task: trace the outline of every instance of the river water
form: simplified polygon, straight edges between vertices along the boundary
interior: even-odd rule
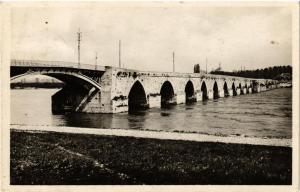
[[[51,96],[59,89],[25,89],[11,90],[11,124],[32,125],[43,125],[64,126],[97,128],[111,128],[134,129],[150,130],[184,132],[193,132],[212,135],[228,136],[229,135],[234,136],[280,138],[292,138],[292,88],[282,88],[260,93],[244,95],[234,97],[222,98],[215,100],[202,101],[192,104],[182,104],[170,107],[169,109],[154,108],[132,114],[125,113],[115,114],[96,114],[70,113],[62,115],[53,115],[51,112]]]

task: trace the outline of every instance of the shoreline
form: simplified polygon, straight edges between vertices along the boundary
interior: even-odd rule
[[[220,136],[204,134],[195,133],[175,132],[171,132],[142,130],[124,129],[112,129],[90,128],[69,127],[61,126],[45,126],[23,125],[10,125],[10,129],[16,130],[31,131],[40,131],[64,133],[71,133],[84,134],[114,136],[123,136],[141,138],[161,139],[190,141],[203,142],[217,142],[222,143],[243,144],[262,145],[271,146],[275,146],[292,147],[292,140],[284,138],[262,138],[254,137],[232,136]]]
[[[11,130],[11,185],[33,185],[37,184],[44,185],[67,185],[76,184],[89,185],[93,184],[110,185],[138,185],[142,184],[153,185],[174,185],[215,184],[222,185],[226,184],[245,185],[290,185],[292,174],[292,147],[287,147],[239,144],[230,144],[214,142],[201,142],[177,140],[167,140],[148,138],[138,138],[134,137],[67,133]]]

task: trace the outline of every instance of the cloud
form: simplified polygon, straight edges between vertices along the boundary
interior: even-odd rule
[[[220,61],[224,69],[229,70],[240,69],[240,67],[253,68],[261,68],[273,65],[286,65],[291,64],[291,14],[289,8],[275,7],[200,7],[172,6],[148,7],[144,5],[137,8],[122,6],[80,8],[19,8],[13,10],[12,19],[13,23],[12,56],[19,59],[59,60],[76,61],[77,57],[77,45],[76,34],[80,26],[82,32],[81,53],[82,62],[94,64],[95,60],[95,52],[98,52],[100,65],[118,66],[118,41],[122,39],[122,61],[125,67],[142,70],[172,71],[172,52],[175,51],[176,58],[176,70],[184,72],[192,72],[194,64],[199,63],[204,67],[206,56],[209,61],[209,70],[218,67]]]

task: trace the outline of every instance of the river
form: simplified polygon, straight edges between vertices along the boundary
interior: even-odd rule
[[[38,125],[84,127],[93,128],[111,128],[134,129],[181,132],[192,132],[212,135],[229,136],[236,136],[268,138],[292,138],[292,88],[283,88],[255,94],[242,95],[234,97],[222,98],[215,100],[202,101],[188,105],[184,104],[176,105],[168,109],[154,108],[132,114],[125,113],[113,114],[96,114],[70,113],[62,115],[53,115],[51,112],[51,96],[59,89],[15,89],[11,90],[11,124],[26,125]]]

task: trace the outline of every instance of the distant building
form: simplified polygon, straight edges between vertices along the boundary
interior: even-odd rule
[[[206,71],[202,70],[201,69],[199,64],[195,64],[194,67],[194,73],[206,73]]]
[[[195,64],[194,67],[194,73],[200,73],[200,65],[199,64]]]

